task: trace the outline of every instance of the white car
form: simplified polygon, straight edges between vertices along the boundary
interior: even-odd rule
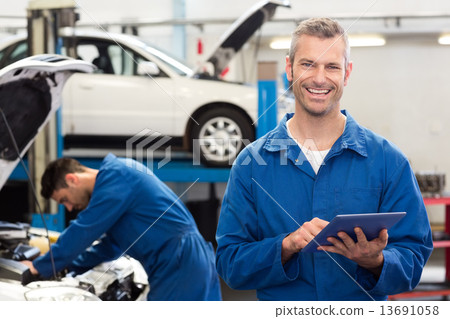
[[[0,217],[0,301],[13,300],[145,300],[149,289],[146,273],[141,265],[134,259],[124,256],[112,262],[100,264],[92,269],[82,269],[80,274],[69,274],[61,273],[59,280],[46,280],[32,276],[28,268],[19,261],[32,260],[40,254],[42,245],[33,245],[32,241],[38,242],[45,231],[30,228],[28,224],[2,222]],[[61,104],[61,92],[68,78],[75,72],[91,72],[95,69],[92,64],[57,55],[40,55],[23,59],[0,70],[0,190],[11,173],[32,144],[35,138]]]
[[[75,74],[66,84],[63,95],[63,132],[66,147],[126,148],[126,140],[136,140],[136,135],[145,135],[150,131],[162,136],[168,136],[167,144],[181,146],[184,150],[193,151],[194,158],[199,154],[202,161],[210,166],[229,166],[244,145],[243,140],[254,141],[258,112],[257,87],[222,81],[218,77],[234,56],[254,33],[273,16],[278,6],[290,6],[286,1],[262,1],[250,9],[233,24],[221,39],[217,47],[204,63],[213,66],[213,75],[193,70],[178,60],[133,36],[100,32],[83,32],[75,29],[61,34],[64,43],[63,54],[74,48],[78,59],[94,63],[99,69],[93,74]],[[0,68],[27,55],[26,35],[6,39],[0,46]]]

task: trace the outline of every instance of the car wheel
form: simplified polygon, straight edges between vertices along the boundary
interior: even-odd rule
[[[209,110],[204,113],[197,118],[198,125],[194,123],[191,133],[194,159],[200,158],[201,162],[208,166],[221,167],[226,167],[231,165],[236,157],[245,145],[244,140],[254,141],[254,128],[246,117],[237,110],[221,108]]]

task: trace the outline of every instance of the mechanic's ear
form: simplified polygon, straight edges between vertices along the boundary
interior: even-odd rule
[[[74,186],[78,184],[79,183],[79,179],[77,175],[72,173],[67,173],[65,177],[65,180],[68,186]]]
[[[346,86],[348,82],[349,77],[352,71],[353,63],[351,62],[349,62],[345,70],[344,81],[344,86]]]
[[[292,61],[290,61],[289,56],[286,56],[286,62],[285,69],[288,81],[292,82],[293,80],[293,72]]]

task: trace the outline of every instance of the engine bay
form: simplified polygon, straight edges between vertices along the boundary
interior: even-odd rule
[[[45,244],[56,240],[55,235],[47,239],[43,230],[31,228],[29,224],[23,223],[12,223],[0,221],[0,300],[88,300],[123,301],[146,300],[149,287],[146,274],[139,262],[127,256],[123,256],[116,260],[103,263],[81,274],[77,274],[64,271],[57,274],[57,278],[49,280],[32,275],[28,267],[20,261],[27,260],[32,261],[45,251]]]

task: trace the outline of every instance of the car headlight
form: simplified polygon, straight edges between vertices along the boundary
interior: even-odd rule
[[[27,301],[102,301],[97,296],[85,290],[79,288],[71,287],[47,287],[41,288],[32,289],[24,294]]]

